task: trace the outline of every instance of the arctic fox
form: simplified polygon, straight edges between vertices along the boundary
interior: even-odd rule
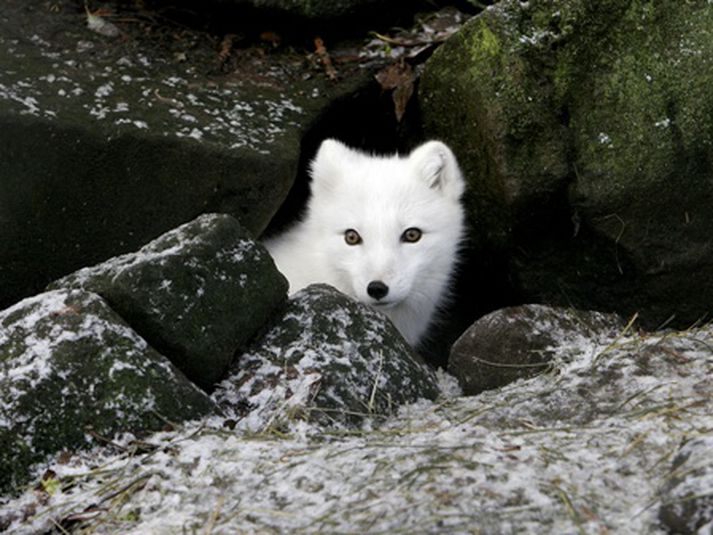
[[[321,145],[311,167],[311,194],[305,218],[284,233],[265,242],[279,269],[287,277],[291,294],[313,283],[327,283],[346,294],[379,310],[388,316],[410,345],[417,346],[447,292],[464,231],[464,214],[460,199],[464,189],[464,182],[453,152],[440,141],[429,141],[414,149],[407,157],[391,156],[373,156],[350,148],[335,140],[327,139]]]

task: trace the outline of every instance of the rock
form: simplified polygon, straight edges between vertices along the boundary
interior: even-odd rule
[[[640,310],[643,325],[654,328],[676,313],[674,324],[685,327],[711,312],[713,264],[711,240],[713,189],[713,94],[709,91],[713,69],[713,12],[703,3],[610,0],[595,5],[585,0],[566,2],[527,2],[504,0],[475,17],[431,57],[422,76],[419,95],[427,136],[439,137],[451,145],[471,183],[468,202],[475,243],[507,251],[511,258],[512,276],[524,300],[620,312],[627,315]]]
[[[286,299],[288,282],[277,270],[270,256],[261,244],[254,241],[233,217],[222,214],[206,214],[161,236],[136,252],[116,257],[96,266],[83,269],[53,283],[50,288],[82,288],[99,294],[145,339],[173,362],[190,379],[205,389],[209,389],[223,377],[237,349],[247,342],[264,324],[276,308]]]
[[[322,0],[232,0],[236,3],[246,3],[262,9],[268,9],[310,19],[326,20],[341,19],[356,15],[365,15],[368,10],[378,6],[380,10],[384,9],[388,10],[408,3],[403,0],[390,0],[386,2],[377,0],[338,0],[334,1]]]
[[[302,138],[337,98],[352,96],[371,79],[371,72],[358,68],[334,82],[321,73],[305,72],[303,58],[290,51],[271,53],[267,64],[263,50],[228,48],[227,60],[216,49],[216,43],[204,32],[182,29],[180,35],[139,17],[111,17],[122,35],[113,39],[89,29],[83,7],[64,1],[49,8],[17,0],[6,0],[0,20],[0,177],[0,309],[41,290],[51,281],[83,267],[132,250],[204,212],[223,212],[235,216],[255,236],[260,235],[286,196],[298,171]]]
[[[691,440],[682,446],[674,459],[665,485],[661,494],[661,505],[659,509],[659,520],[669,533],[684,535],[706,532],[700,528],[713,525],[713,495],[711,491],[711,481],[713,477],[713,464],[710,459],[713,446],[713,435],[706,435]]]
[[[455,342],[451,350],[448,366],[448,371],[457,378],[465,395],[476,395],[483,391],[500,387],[519,379],[531,377],[548,371],[551,367],[554,356],[560,353],[563,346],[610,338],[622,331],[625,325],[617,315],[535,305],[525,305],[498,310],[479,319]]]
[[[29,298],[0,313],[0,491],[8,492],[27,482],[30,476],[29,467],[51,453],[66,449],[86,448],[96,443],[91,434],[109,439],[118,433],[155,431],[165,427],[166,423],[198,418],[214,412],[216,408],[210,398],[187,380],[170,362],[152,348],[117,316],[99,296],[79,290],[58,290]]]
[[[213,398],[229,413],[234,412],[237,418],[246,417],[245,426],[255,429],[284,424],[287,419],[306,419],[328,426],[358,425],[365,417],[389,414],[402,404],[421,398],[434,399],[439,393],[434,372],[418,359],[389,320],[376,311],[345,296],[327,285],[312,285],[292,296],[282,317],[235,362],[231,376],[218,386]]]

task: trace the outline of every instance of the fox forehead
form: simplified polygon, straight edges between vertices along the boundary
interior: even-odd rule
[[[340,233],[348,229],[358,230],[364,236],[400,236],[403,231],[411,227],[416,227],[426,232],[448,226],[450,217],[457,217],[458,213],[436,192],[411,184],[406,187],[389,181],[388,177],[372,186],[368,180],[357,185],[345,183],[338,193],[319,200],[313,207],[313,215],[321,220],[318,224],[325,231]],[[388,187],[383,186],[388,182]]]

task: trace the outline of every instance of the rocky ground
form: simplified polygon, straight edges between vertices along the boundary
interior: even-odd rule
[[[230,430],[223,419],[212,418],[140,440],[126,435],[87,453],[61,455],[37,468],[34,484],[19,497],[0,501],[0,526],[16,534],[79,529],[94,533],[256,532],[469,533],[704,533],[710,528],[711,472],[709,453],[713,420],[711,381],[713,332],[710,328],[651,336],[623,330],[618,337],[595,339],[548,331],[557,342],[552,367],[548,373],[473,397],[458,397],[454,379],[441,375],[441,396],[437,402],[424,401],[403,406],[397,415],[379,423],[368,418],[359,429],[325,431],[297,418],[275,427],[272,419],[246,421]]]

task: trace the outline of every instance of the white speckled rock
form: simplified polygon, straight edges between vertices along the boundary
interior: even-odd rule
[[[90,447],[94,442],[86,433],[88,427],[101,436],[111,438],[115,433],[153,431],[163,428],[166,422],[198,418],[213,412],[217,409],[208,396],[190,382],[168,360],[153,349],[114,313],[98,295],[79,290],[57,290],[29,298],[0,313],[0,490],[9,490],[29,479],[29,465],[56,451]]]
[[[283,423],[285,418],[304,418],[327,425],[357,425],[368,416],[389,414],[403,404],[421,398],[435,399],[439,392],[434,372],[416,356],[387,318],[369,307],[355,301],[326,285],[312,285],[292,297],[282,317],[236,361],[230,377],[220,384],[214,395],[215,399],[238,419],[246,417],[246,428],[260,429],[267,425]]]
[[[207,390],[223,377],[235,353],[267,320],[270,315],[286,298],[287,283],[262,245],[254,241],[233,217],[221,214],[207,214],[159,237],[136,252],[116,257],[96,266],[83,269],[52,284],[52,288],[67,287],[82,288],[98,293],[151,344],[164,354],[192,380]]]

